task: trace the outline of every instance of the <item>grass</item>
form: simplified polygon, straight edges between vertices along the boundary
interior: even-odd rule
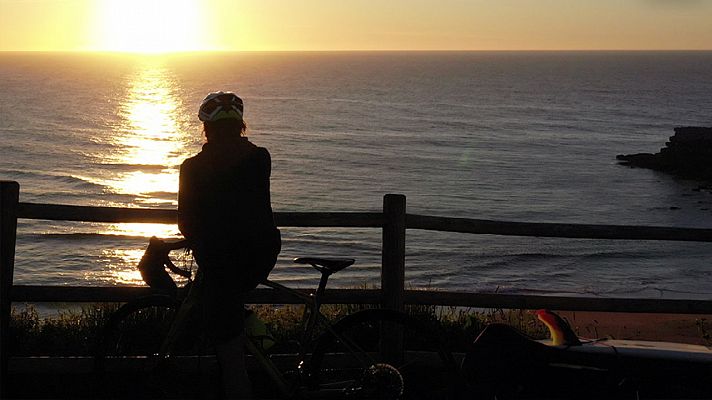
[[[85,306],[78,310],[59,310],[55,316],[42,318],[33,305],[28,305],[20,309],[12,308],[9,335],[9,343],[10,353],[14,355],[82,355],[91,354],[92,348],[98,333],[111,313],[118,308],[118,304],[103,304],[99,305]]]
[[[87,305],[75,310],[62,310],[53,315],[43,318],[31,304],[20,308],[13,308],[11,316],[10,333],[10,351],[12,355],[23,356],[53,355],[58,356],[70,356],[91,355],[98,335],[109,315],[117,309],[120,304],[108,303],[104,304]],[[535,338],[544,338],[548,336],[546,329],[531,313],[521,310],[477,310],[461,308],[430,306],[406,306],[406,312],[438,332],[454,351],[463,351],[477,336],[488,323],[497,322],[506,323]],[[277,347],[275,351],[282,349],[289,352],[291,342],[300,338],[303,327],[302,314],[304,306],[294,305],[279,306],[275,305],[259,305],[251,307],[266,324],[271,334],[284,347]],[[324,305],[321,310],[329,319],[334,320],[368,307],[368,305]]]
[[[702,338],[707,346],[712,346],[712,332],[710,332],[710,328],[708,322],[706,318],[699,318],[695,320],[696,326],[699,334]]]

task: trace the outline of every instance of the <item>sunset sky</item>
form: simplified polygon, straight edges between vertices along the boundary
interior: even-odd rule
[[[586,50],[712,49],[712,0],[510,0],[262,0],[258,1],[210,0],[0,0],[0,51],[101,51],[160,52],[206,50],[245,51],[280,50]]]

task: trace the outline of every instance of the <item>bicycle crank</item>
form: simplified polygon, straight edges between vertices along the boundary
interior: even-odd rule
[[[394,367],[389,364],[383,363],[377,363],[364,370],[360,379],[351,387],[346,391],[346,395],[351,398],[384,399],[398,399],[403,394],[404,388],[404,381],[400,372]]]

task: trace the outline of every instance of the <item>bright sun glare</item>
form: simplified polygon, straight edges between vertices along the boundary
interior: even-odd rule
[[[206,43],[202,38],[200,0],[103,0],[100,20],[101,40],[99,44],[102,50],[109,51],[145,53],[161,53],[181,51],[207,50],[202,44]]]

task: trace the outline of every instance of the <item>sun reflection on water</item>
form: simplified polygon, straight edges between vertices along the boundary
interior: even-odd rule
[[[147,204],[176,204],[176,196],[169,197],[165,194],[176,194],[178,186],[178,165],[189,155],[190,129],[186,121],[178,83],[167,68],[158,60],[147,60],[141,66],[128,80],[126,94],[118,110],[121,120],[112,144],[117,151],[107,157],[105,161],[124,168],[103,183],[116,193],[136,196],[136,202]]]
[[[151,238],[149,237],[154,236],[161,238],[167,238],[181,236],[176,225],[143,223],[121,223],[106,226],[106,228],[98,233],[105,235],[130,236]]]
[[[101,261],[105,268],[99,273],[90,273],[86,278],[91,280],[114,284],[144,285],[144,284],[137,266],[144,251],[143,249],[107,249],[102,251]]]
[[[140,65],[136,72],[127,79],[125,92],[116,110],[119,120],[110,141],[113,151],[103,155],[102,162],[111,172],[100,181],[110,193],[132,196],[133,200],[129,206],[143,206],[172,208],[176,206],[180,163],[190,155],[195,127],[190,123],[192,115],[187,112],[182,102],[180,85],[167,67],[158,59],[146,59]],[[142,248],[115,248],[103,250],[99,261],[103,268],[99,273],[87,275],[87,279],[106,283],[138,285],[143,284],[137,265],[151,236],[166,238],[180,236],[176,225],[157,224],[121,223],[108,225],[98,233],[105,235],[147,238]]]

